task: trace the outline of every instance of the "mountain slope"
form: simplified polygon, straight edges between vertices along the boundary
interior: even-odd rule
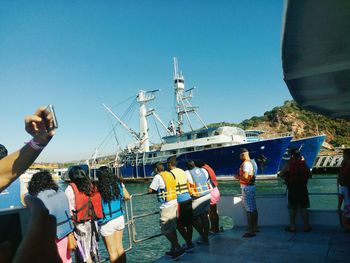
[[[222,122],[223,123],[214,123],[208,126],[213,127],[223,125],[238,126],[246,130],[252,129],[253,130],[262,130],[269,134],[289,132],[293,132],[295,138],[310,136],[321,134],[326,134],[327,136],[326,141],[334,147],[339,147],[343,145],[350,145],[350,121],[338,119],[331,119],[324,116],[303,109],[298,106],[295,101],[285,101],[283,106],[273,108],[271,111],[265,112],[263,116],[255,116],[249,119],[247,119],[238,124]]]

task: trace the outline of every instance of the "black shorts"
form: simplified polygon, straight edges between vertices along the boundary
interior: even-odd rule
[[[192,199],[191,201],[191,199],[183,202],[178,202],[178,223],[182,223],[185,226],[191,225],[193,220]]]
[[[288,208],[293,209],[299,208],[303,209],[311,207],[310,206],[309,198],[308,194],[308,190],[306,185],[296,185],[291,186],[288,186]]]

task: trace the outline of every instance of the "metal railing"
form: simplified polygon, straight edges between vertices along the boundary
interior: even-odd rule
[[[132,240],[134,243],[138,243],[143,241],[158,237],[164,235],[161,233],[155,234],[153,235],[138,239],[137,237],[136,224],[136,220],[142,218],[153,216],[160,213],[159,210],[147,213],[136,215],[134,213],[133,199],[136,198],[145,196],[150,194],[146,193],[141,193],[139,194],[135,194],[131,195],[129,202],[130,202],[130,208],[131,218],[130,223],[132,227]]]

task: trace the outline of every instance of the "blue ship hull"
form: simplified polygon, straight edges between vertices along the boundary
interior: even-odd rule
[[[290,158],[290,150],[294,148],[295,148],[299,149],[301,154],[310,168],[310,170],[313,166],[316,158],[326,137],[325,135],[319,135],[321,136],[316,136],[294,140],[291,141],[282,159],[280,169],[285,165]]]
[[[243,147],[249,150],[251,159],[255,159],[258,166],[258,175],[276,175],[278,171],[283,155],[291,141],[292,137],[288,136],[288,137],[275,138],[270,140],[266,140],[224,147],[184,153],[177,156],[178,163],[178,167],[185,169],[185,162],[190,159],[195,160],[202,160],[210,165],[215,171],[218,176],[227,177],[238,173],[241,162],[239,157],[241,148]],[[127,162],[119,168],[119,174],[125,178],[148,178],[153,176],[153,163],[146,163],[138,162],[138,166],[134,165],[135,162]],[[143,154],[138,154],[138,160],[143,160]],[[166,159],[161,161],[165,163]]]

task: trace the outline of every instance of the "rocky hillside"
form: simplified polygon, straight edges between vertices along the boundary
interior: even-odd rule
[[[334,147],[339,147],[343,145],[350,145],[350,121],[347,121],[339,119],[331,119],[322,115],[316,114],[306,110],[301,109],[294,101],[286,101],[283,106],[274,108],[270,111],[265,112],[263,116],[255,116],[238,124],[228,123],[214,123],[210,125],[212,127],[222,125],[238,126],[246,130],[252,129],[257,130],[264,130],[267,134],[276,133],[293,132],[295,138],[298,138],[320,134],[326,134],[327,136],[326,142],[327,142]]]

